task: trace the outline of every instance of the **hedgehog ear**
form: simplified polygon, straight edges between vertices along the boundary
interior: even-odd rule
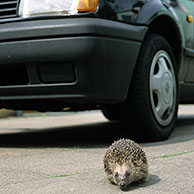
[[[107,168],[108,173],[112,175],[113,173],[113,172],[110,166]]]

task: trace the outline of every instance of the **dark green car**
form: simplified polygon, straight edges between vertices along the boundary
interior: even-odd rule
[[[77,110],[102,109],[103,114],[110,120],[119,120],[129,125],[130,130],[150,140],[162,140],[167,138],[171,133],[175,125],[179,103],[194,103],[194,24],[193,20],[194,0],[40,0],[0,0],[0,108],[25,109],[34,109],[42,111],[59,111],[67,107],[71,110]]]

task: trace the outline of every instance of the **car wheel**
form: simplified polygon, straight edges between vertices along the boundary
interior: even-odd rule
[[[171,48],[166,40],[162,36],[155,34],[149,34],[145,39],[142,46],[129,90],[127,100],[123,103],[115,105],[103,107],[102,111],[105,117],[111,120],[121,120],[127,128],[131,128],[129,132],[134,137],[139,139],[155,141],[158,140],[163,140],[169,137],[175,125],[177,116],[178,106],[178,84],[176,62]]]
[[[155,34],[149,34],[145,39],[137,62],[128,96],[127,102],[127,110],[125,110],[125,121],[131,121],[137,129],[135,129],[139,136],[142,136],[150,140],[163,140],[169,137],[175,125],[176,120],[177,116],[178,106],[178,83],[176,67],[176,62],[171,48],[166,40],[162,36]]]
[[[120,121],[122,118],[123,111],[122,108],[122,104],[117,104],[113,105],[105,105],[101,107],[102,112],[103,114],[108,120],[113,121]]]

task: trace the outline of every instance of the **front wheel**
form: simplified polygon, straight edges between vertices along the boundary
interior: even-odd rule
[[[176,106],[177,90],[176,82],[176,78],[174,70],[174,67],[171,58],[167,52],[163,50],[159,50],[154,56],[153,60],[152,61],[150,70],[149,75],[149,91],[151,104],[151,108],[154,114],[155,118],[159,125],[163,126],[164,127],[169,125],[173,119]]]
[[[178,87],[177,70],[175,58],[170,46],[166,40],[162,36],[155,34],[149,34],[145,39],[143,43],[132,79],[131,85],[129,89],[127,100],[118,108],[114,109],[114,107],[105,109],[107,110],[103,112],[105,116],[110,119],[118,119],[122,121],[127,125],[130,130],[129,133],[133,133],[139,138],[153,141],[158,140],[163,140],[169,137],[175,125],[177,116],[178,108],[178,98],[179,96]]]
[[[149,34],[146,38],[143,44],[136,67],[129,92],[127,101],[128,105],[128,110],[125,111],[125,118],[130,117],[130,121],[132,119],[137,131],[138,131],[140,136],[144,136],[146,139],[153,140],[163,140],[169,137],[175,125],[177,116],[178,108],[178,98],[179,96],[178,87],[177,68],[175,58],[170,46],[166,40],[162,36],[155,34]]]

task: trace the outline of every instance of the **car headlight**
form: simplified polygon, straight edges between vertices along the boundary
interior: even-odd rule
[[[71,15],[75,14],[79,12],[94,11],[96,11],[98,2],[98,0],[22,0],[20,1],[19,12],[19,16],[24,17],[34,16],[39,15],[53,15],[58,14]]]

